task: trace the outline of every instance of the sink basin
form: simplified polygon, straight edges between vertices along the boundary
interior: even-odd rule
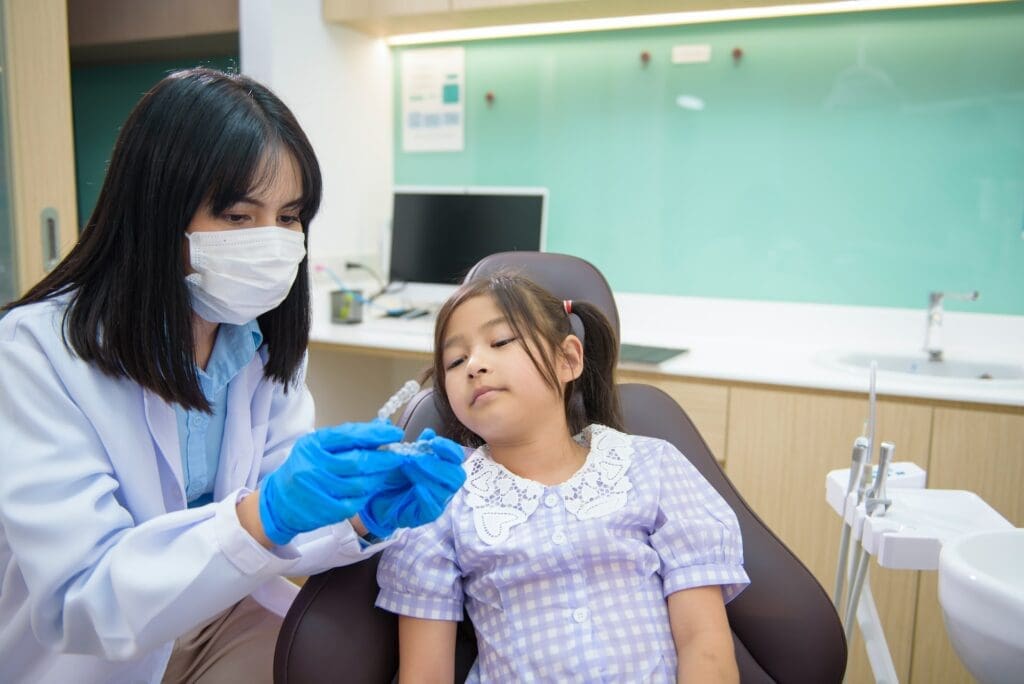
[[[878,372],[894,372],[920,376],[955,379],[1000,380],[1024,380],[1024,366],[1010,363],[957,360],[947,360],[931,363],[923,353],[915,355],[875,355],[864,353],[851,353],[842,356],[837,359],[840,364],[865,369],[870,368],[871,362],[876,361]]]
[[[973,676],[983,684],[1019,682],[1024,671],[1024,571],[1024,527],[1009,530],[981,532],[956,538],[944,545],[939,556],[938,591],[947,632],[958,656]]]

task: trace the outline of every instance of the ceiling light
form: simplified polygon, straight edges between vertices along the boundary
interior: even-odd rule
[[[596,31],[630,29],[754,19],[927,7],[938,6],[1011,1],[1007,0],[838,0],[830,2],[810,2],[803,4],[721,9],[669,13],[491,26],[434,31],[390,36],[384,39],[387,44],[393,46],[453,42]]]

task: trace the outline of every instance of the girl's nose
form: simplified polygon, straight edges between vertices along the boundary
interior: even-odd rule
[[[473,357],[467,361],[467,365],[469,376],[472,378],[482,374],[486,374],[488,371],[487,366],[481,358]]]

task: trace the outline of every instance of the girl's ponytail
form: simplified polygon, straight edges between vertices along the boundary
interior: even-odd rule
[[[608,320],[598,308],[586,302],[571,301],[569,317],[578,316],[583,328],[583,370],[580,376],[566,387],[565,399],[566,413],[572,434],[577,434],[590,423],[597,423],[619,430],[623,430],[621,412],[614,380],[614,373],[618,358],[618,343],[617,336]]]

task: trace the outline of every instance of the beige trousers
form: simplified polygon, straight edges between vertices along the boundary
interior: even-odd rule
[[[283,619],[264,608],[251,597],[246,597],[207,623],[177,639],[163,679],[164,684],[213,684],[220,683],[273,684],[273,661],[276,642]]]

